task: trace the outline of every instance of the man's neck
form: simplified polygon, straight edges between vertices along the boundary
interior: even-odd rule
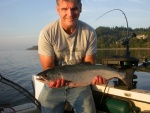
[[[66,33],[70,35],[71,34],[73,34],[76,28],[76,26],[74,27],[63,28]]]
[[[68,26],[62,25],[62,27],[67,34],[69,34],[69,35],[74,33],[76,29],[77,24],[76,24],[72,26]]]

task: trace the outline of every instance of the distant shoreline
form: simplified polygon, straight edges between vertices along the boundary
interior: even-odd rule
[[[97,50],[126,50],[126,48],[97,48]],[[150,50],[150,48],[128,48],[131,50]],[[38,50],[38,47],[37,46],[34,46],[32,47],[25,50]]]
[[[97,50],[126,50],[126,48],[97,48]],[[150,50],[150,48],[129,48],[129,50]],[[25,49],[28,50],[38,50],[38,48],[34,47],[32,48]]]
[[[126,50],[126,48],[97,48],[97,50]],[[131,50],[149,50],[150,48],[128,48]]]

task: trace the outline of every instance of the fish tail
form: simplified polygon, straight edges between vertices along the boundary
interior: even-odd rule
[[[133,78],[135,70],[135,68],[130,68],[126,70],[126,75],[124,79],[124,82],[127,86],[129,90],[132,89],[133,82]]]

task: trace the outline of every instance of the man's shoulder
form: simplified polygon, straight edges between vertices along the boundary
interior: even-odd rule
[[[44,31],[49,31],[55,29],[57,26],[58,28],[59,22],[59,20],[57,20],[55,21],[50,23],[44,26],[45,27],[41,30]]]
[[[94,30],[94,28],[87,23],[80,20],[78,20],[79,25],[84,28],[87,28],[91,30]]]

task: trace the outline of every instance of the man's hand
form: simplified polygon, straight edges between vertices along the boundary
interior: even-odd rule
[[[92,81],[92,85],[99,85],[106,84],[106,79],[100,76],[95,76],[95,77]]]
[[[49,87],[51,88],[55,87],[53,88],[57,88],[62,87],[66,85],[66,83],[64,79],[57,79],[56,81],[52,81],[49,83]]]

